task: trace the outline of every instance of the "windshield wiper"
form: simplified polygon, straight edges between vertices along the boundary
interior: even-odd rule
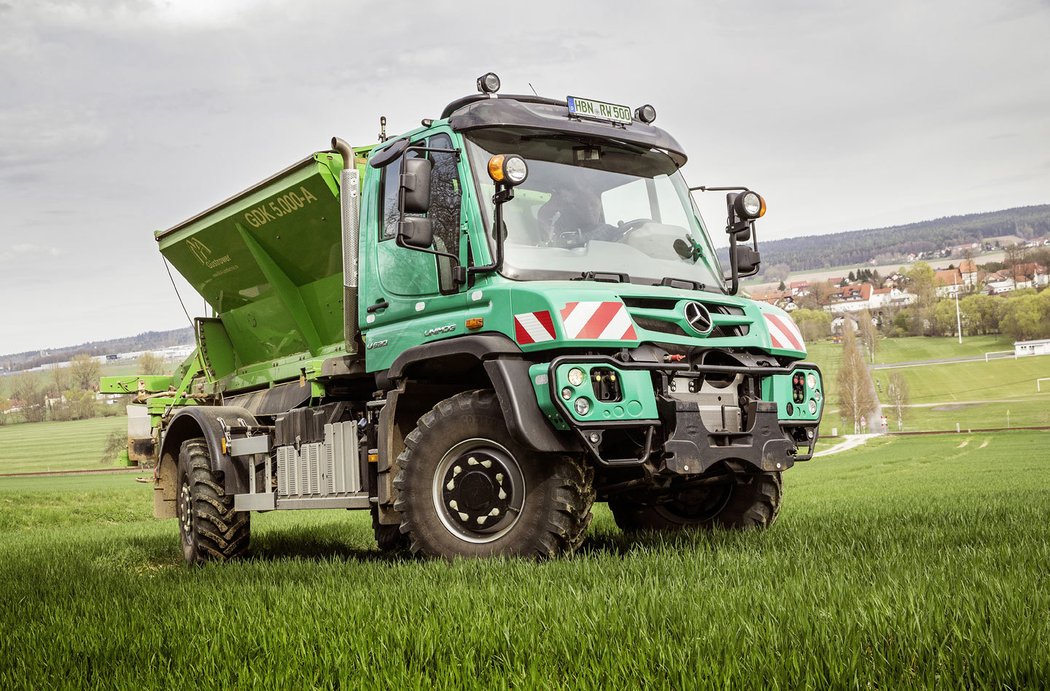
[[[621,283],[630,283],[630,277],[625,273],[593,271],[584,271],[580,277],[570,279],[577,281],[583,280],[600,282]]]
[[[701,291],[705,290],[706,285],[700,282],[687,279],[683,279],[671,277],[664,277],[659,283],[653,284],[655,285]]]

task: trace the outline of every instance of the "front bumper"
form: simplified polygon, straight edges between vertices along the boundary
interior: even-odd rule
[[[764,472],[782,471],[801,461],[812,458],[823,406],[803,420],[784,412],[791,407],[787,401],[762,399],[773,396],[784,397],[783,386],[772,386],[779,378],[790,379],[798,372],[820,376],[819,368],[811,363],[797,362],[785,367],[758,365],[713,365],[666,362],[626,361],[607,356],[579,356],[565,355],[554,359],[546,370],[547,376],[533,376],[542,408],[557,412],[548,416],[556,425],[577,435],[596,462],[602,465],[622,467],[648,464],[663,472],[679,475],[697,475],[722,462],[742,463]],[[606,408],[584,420],[561,395],[565,391],[564,378],[558,375],[567,366],[607,368],[622,374],[625,382],[633,380],[636,387],[643,383],[649,390],[633,392],[643,401],[635,408],[649,417],[622,420]],[[751,395],[740,399],[743,425],[736,430],[725,424],[718,430],[706,424],[697,402],[672,396],[674,382],[694,378],[700,381],[711,375],[722,377],[740,375]]]

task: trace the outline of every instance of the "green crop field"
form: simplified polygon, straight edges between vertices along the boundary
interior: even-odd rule
[[[421,562],[384,556],[375,551],[367,514],[340,511],[254,515],[254,555],[244,562],[192,570],[181,565],[174,522],[150,520],[149,488],[126,476],[0,479],[0,580],[0,688],[123,686],[466,688],[534,687],[785,688],[1043,687],[1050,676],[1050,546],[1045,529],[1050,500],[1050,432],[1007,433],[880,439],[864,448],[800,465],[786,474],[786,504],[771,531],[624,539],[604,507],[598,507],[584,550],[571,559],[548,562]]]
[[[50,422],[15,424],[0,426],[0,474],[94,468],[105,467],[102,463],[102,457],[109,434],[127,430],[127,417],[122,416],[62,422]]]

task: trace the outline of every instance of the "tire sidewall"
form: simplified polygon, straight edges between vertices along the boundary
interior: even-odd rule
[[[185,442],[180,450],[177,475],[178,479],[176,490],[176,514],[179,525],[180,544],[185,561],[189,564],[199,563],[200,557],[197,541],[197,520],[192,514],[198,498],[193,476],[192,460],[190,456],[189,442]],[[188,487],[189,491],[191,519],[190,520],[191,526],[188,534],[183,528],[185,506],[183,498],[183,487]]]
[[[490,399],[481,397],[483,404],[449,418],[444,416],[434,427],[419,426],[420,437],[411,449],[405,485],[401,488],[402,498],[410,512],[409,526],[413,539],[422,545],[422,551],[435,556],[456,557],[531,556],[547,532],[551,508],[552,480],[542,457],[523,448],[512,439],[497,405]],[[458,444],[471,439],[490,440],[507,450],[519,467],[525,484],[525,499],[519,519],[507,532],[491,542],[475,543],[465,540],[448,529],[439,517],[433,494],[434,475],[446,453]]]

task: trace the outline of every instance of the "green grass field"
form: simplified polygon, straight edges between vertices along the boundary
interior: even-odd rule
[[[113,432],[127,430],[127,418],[122,416],[73,421],[14,424],[0,426],[0,474],[24,472],[35,472],[105,467],[101,463],[108,436]]]
[[[0,688],[114,686],[469,688],[543,687],[784,688],[1043,687],[1050,676],[1050,544],[1045,528],[1050,505],[1050,433],[1016,433],[881,439],[865,448],[800,465],[786,474],[786,503],[777,524],[768,533],[714,533],[627,541],[600,506],[583,550],[572,559],[549,562],[421,562],[385,557],[375,551],[367,514],[341,511],[254,515],[253,556],[245,562],[193,570],[181,566],[175,523],[149,518],[149,488],[126,476],[0,479],[0,582]]]
[[[1050,421],[1050,382],[1046,382],[1041,393],[1036,392],[1035,380],[1039,377],[1050,377],[1050,356],[1009,358],[972,362],[946,363],[872,371],[883,405],[890,403],[886,394],[891,373],[897,371],[904,375],[909,385],[911,405],[905,413],[905,431],[954,430],[957,424],[963,429],[1049,425]],[[919,338],[881,339],[876,358],[876,364],[910,362],[931,359],[983,356],[985,352],[1008,349],[1012,344],[992,336],[966,338],[962,349],[953,338]],[[808,344],[809,359],[819,364],[828,384],[828,406],[821,428],[822,434],[828,434],[833,427],[844,428],[837,414],[836,379],[842,347],[827,340]],[[883,410],[890,420],[890,429],[897,428],[889,407]]]

